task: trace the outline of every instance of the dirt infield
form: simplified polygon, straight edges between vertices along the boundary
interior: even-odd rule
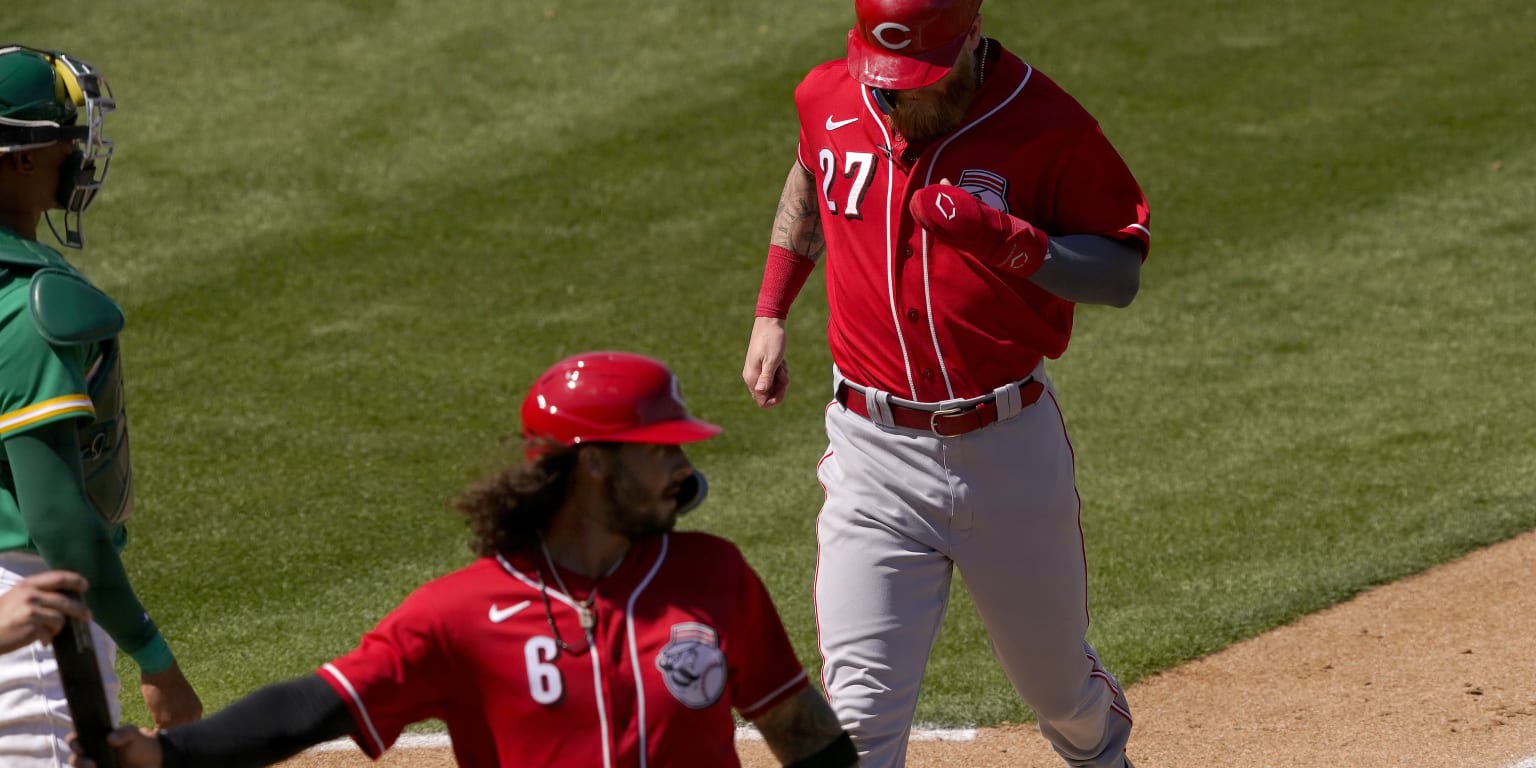
[[[1137,720],[1130,751],[1139,768],[1186,768],[1224,766],[1504,768],[1536,766],[1536,718],[1536,590],[1529,585],[1536,575],[1536,531],[1370,593],[1199,661],[1141,682],[1128,692]],[[981,730],[971,742],[915,742],[910,755],[910,765],[976,768],[1060,768],[1061,764],[1031,725]],[[396,749],[378,764],[395,768],[443,768],[454,764],[445,750]],[[284,764],[290,768],[337,768],[370,764],[358,751],[308,753]],[[777,765],[760,741],[742,743],[743,764],[751,768]]]

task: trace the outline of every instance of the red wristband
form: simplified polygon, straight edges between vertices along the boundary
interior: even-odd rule
[[[815,262],[778,245],[770,245],[755,312],[758,317],[786,318],[790,307],[815,267]]]

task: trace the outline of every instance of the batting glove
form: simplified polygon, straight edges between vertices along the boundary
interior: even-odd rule
[[[1040,268],[1047,255],[1048,238],[1045,233],[1028,222],[988,206],[961,188],[945,184],[934,184],[918,190],[911,199],[909,209],[917,222],[935,238],[957,249],[970,254],[991,266],[1026,278]]]

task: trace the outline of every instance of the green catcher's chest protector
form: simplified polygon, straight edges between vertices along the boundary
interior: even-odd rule
[[[7,272],[30,280],[29,298],[31,318],[41,336],[55,346],[96,345],[98,352],[86,373],[87,393],[94,405],[95,420],[78,428],[87,497],[106,522],[114,526],[128,520],[133,513],[132,484],[128,429],[117,336],[124,324],[122,312],[113,300],[90,283],[55,252],[45,246],[0,232],[0,275]]]

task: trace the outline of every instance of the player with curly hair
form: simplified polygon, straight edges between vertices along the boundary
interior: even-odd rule
[[[738,766],[733,710],[758,727],[771,750],[784,763],[806,768],[856,765],[854,747],[797,661],[768,592],[734,545],[706,533],[673,531],[676,519],[701,503],[708,487],[680,446],[715,436],[721,429],[687,414],[672,372],[651,357],[597,351],[568,358],[545,372],[528,392],[522,407],[525,459],[474,485],[455,501],[470,523],[475,563],[421,586],[362,639],[358,648],[300,679],[262,689],[202,722],[157,733],[123,728],[110,737],[123,767],[269,765],[323,740],[349,735],[370,757],[378,758],[410,723],[435,718],[445,722],[460,766]]]

